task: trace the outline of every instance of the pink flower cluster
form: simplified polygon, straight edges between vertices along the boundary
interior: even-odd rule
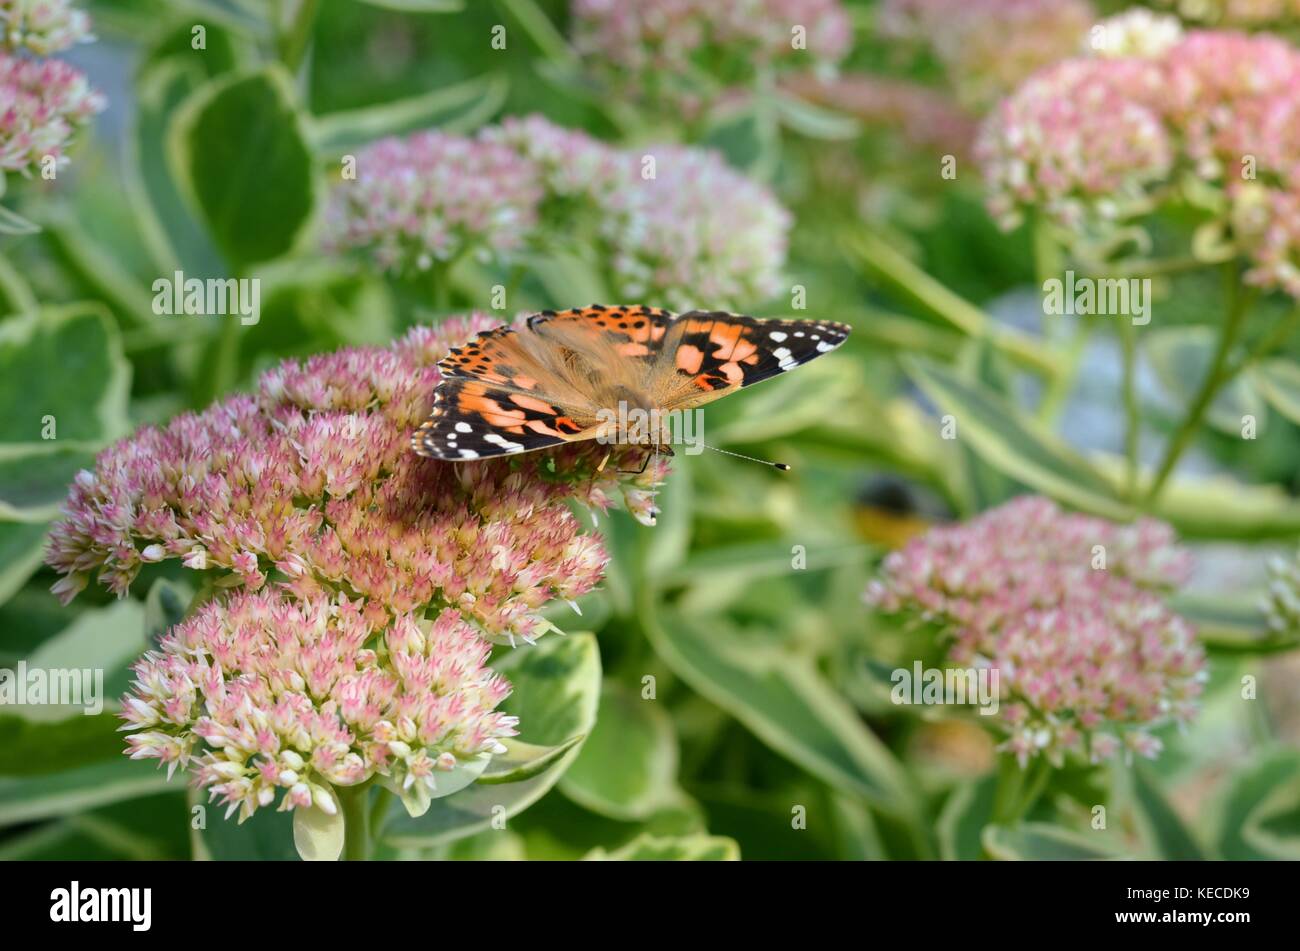
[[[1067,61],[1037,74],[997,107],[982,129],[978,150],[990,192],[989,209],[1009,228],[1029,209],[1038,209],[1072,230],[1135,217],[1175,194],[1184,174],[1190,173],[1222,194],[1223,218],[1237,225],[1233,238],[1254,263],[1247,280],[1300,297],[1300,219],[1296,213],[1300,177],[1300,52],[1274,37],[1195,31],[1150,58],[1092,58]]]
[[[906,612],[938,627],[951,639],[947,662],[954,666],[997,669],[1004,699],[1001,711],[1009,737],[1004,746],[1023,762],[1040,753],[1059,763],[1065,752],[1086,751],[1095,762],[1112,756],[1121,748],[1152,758],[1162,746],[1147,730],[1167,720],[1188,721],[1194,714],[1205,675],[1203,653],[1188,622],[1167,607],[1160,593],[1182,583],[1191,571],[1190,556],[1176,546],[1172,532],[1165,524],[1145,519],[1126,526],[1063,511],[1041,497],[1021,497],[962,525],[935,528],[885,559],[881,578],[868,588],[867,602],[886,612]]]
[[[767,298],[779,288],[791,219],[769,190],[731,169],[713,152],[677,146],[652,146],[635,150],[616,149],[580,132],[558,127],[537,115],[486,128],[470,140],[430,133],[379,142],[357,157],[358,179],[337,185],[328,221],[332,247],[368,250],[381,268],[398,271],[419,270],[473,248],[504,257],[526,246],[544,250],[562,242],[584,241],[597,249],[612,297],[648,301],[673,308],[747,306]]]
[[[281,795],[279,810],[316,807],[332,815],[339,809],[332,786],[351,786],[375,777],[407,795],[437,796],[440,781],[453,770],[505,750],[500,740],[514,734],[517,719],[494,711],[510,690],[509,684],[484,666],[491,648],[454,610],[445,609],[431,622],[406,612],[397,616],[376,642],[362,604],[342,594],[296,600],[270,589],[209,602],[169,631],[157,651],[148,652],[134,667],[136,679],[122,711],[131,759],[160,759],[172,774],[178,766],[194,770],[194,782],[243,820]]]
[[[1076,54],[1085,43],[1096,13],[1088,0],[884,0],[879,9],[878,29],[886,38],[906,40],[927,45],[943,66],[960,99],[972,108],[983,109],[1041,68]]]
[[[422,272],[471,248],[480,255],[518,250],[525,236],[536,225],[536,207],[543,194],[535,166],[505,146],[493,142],[428,131],[415,134],[404,140],[386,139],[370,147],[357,158],[357,178],[336,189],[327,224],[333,247],[370,247],[377,264],[385,270],[408,267]]]
[[[268,583],[305,603],[349,597],[374,633],[406,614],[455,608],[489,640],[503,642],[535,638],[550,627],[537,611],[552,598],[573,599],[600,581],[607,557],[598,538],[583,533],[568,503],[605,508],[621,487],[635,515],[653,518],[652,484],[664,474],[663,465],[634,477],[619,477],[617,468],[634,468],[635,448],[595,473],[600,454],[591,447],[571,446],[558,453],[456,465],[421,459],[409,450],[409,434],[428,412],[439,376],[435,364],[448,350],[497,322],[478,315],[414,331],[392,347],[345,350],[283,365],[264,374],[255,395],[228,397],[202,413],[182,415],[165,428],[146,428],[101,452],[94,471],[81,471],[71,488],[64,519],[54,527],[46,561],[65,575],[53,589],[67,602],[98,572],[100,582],[122,597],[144,564],[175,558],[224,587],[261,591]]]
[[[3,45],[10,51],[24,47],[41,56],[63,51],[76,44],[92,41],[90,17],[84,12],[73,8],[70,0],[0,0],[0,28],[3,32]]]
[[[756,67],[790,66],[826,72],[845,57],[852,43],[852,23],[839,0],[741,0],[724,4],[708,0],[576,0],[572,6],[574,44],[588,66],[622,93],[658,106],[695,112],[710,98],[742,75],[752,76]]]
[[[65,150],[75,131],[106,106],[102,95],[90,89],[83,73],[59,60],[38,61],[0,53],[0,172],[13,171],[27,174],[48,156],[62,163]]]

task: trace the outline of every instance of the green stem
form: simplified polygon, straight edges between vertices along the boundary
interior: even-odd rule
[[[280,59],[291,73],[296,73],[301,65],[307,51],[320,4],[320,0],[298,0],[298,5],[291,21],[286,27],[279,41]]]
[[[1136,329],[1132,321],[1121,316],[1119,320],[1122,355],[1122,395],[1125,411],[1125,450],[1127,477],[1127,499],[1131,501],[1136,498],[1138,486],[1140,443],[1140,415],[1136,387],[1137,363],[1137,348]]]
[[[1253,291],[1244,291],[1240,288],[1235,267],[1230,266],[1224,269],[1229,291],[1229,311],[1208,371],[1185,417],[1169,443],[1146,496],[1146,504],[1149,508],[1157,499],[1177,463],[1197,432],[1204,416],[1214,398],[1240,367],[1229,367],[1229,357],[1237,340],[1254,297]]]
[[[370,812],[370,831],[373,836],[382,836],[386,816],[393,794],[387,787],[377,785],[376,794]]]
[[[336,786],[335,791],[340,803],[345,823],[345,839],[342,859],[346,861],[363,861],[369,859],[370,845],[370,814],[368,801],[369,783],[364,783],[359,785],[350,787]]]

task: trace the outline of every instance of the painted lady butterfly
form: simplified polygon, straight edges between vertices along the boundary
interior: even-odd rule
[[[441,460],[462,461],[533,451],[568,442],[611,437],[608,420],[619,404],[662,414],[694,408],[794,368],[840,346],[851,331],[846,324],[807,320],[764,320],[730,313],[692,311],[679,316],[658,308],[593,305],[587,308],[543,312],[530,316],[523,327],[507,325],[485,332],[448,354],[438,365],[442,379],[436,389],[432,413],[411,437],[414,452]],[[671,454],[671,448],[655,445],[655,450]]]

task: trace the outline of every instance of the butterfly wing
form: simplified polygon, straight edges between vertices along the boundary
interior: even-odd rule
[[[686,409],[712,402],[732,392],[792,370],[843,344],[852,328],[845,324],[826,321],[761,319],[729,313],[692,311],[679,316],[666,334],[651,383],[656,404],[666,411]]]
[[[444,460],[468,460],[520,453],[596,437],[601,431],[601,413],[628,399],[666,411],[695,407],[794,368],[842,344],[851,329],[843,323],[799,320],[763,320],[731,313],[694,311],[678,316],[658,308],[593,305],[587,308],[543,312],[530,316],[523,327],[504,326],[482,333],[462,347],[454,349],[438,364],[442,379],[436,390],[433,412],[412,437],[416,453]]]
[[[468,460],[525,452],[595,437],[599,432],[601,408],[616,405],[618,393],[643,392],[673,314],[656,308],[594,305],[588,308],[543,312],[530,316],[523,327],[504,326],[482,333],[463,346],[452,350],[438,365],[442,379],[435,392],[434,410],[413,436],[413,448],[419,454],[445,460]]]

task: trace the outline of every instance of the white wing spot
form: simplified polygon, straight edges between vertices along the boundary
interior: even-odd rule
[[[497,445],[507,452],[516,452],[524,450],[523,444],[510,441],[499,434],[495,433],[489,433],[484,435],[484,441]]]
[[[459,449],[460,458],[465,459],[478,459],[480,454],[475,451],[467,449]]]
[[[472,432],[472,428],[468,423],[462,422],[458,422],[455,426],[455,430],[460,433],[468,433]]]
[[[827,352],[835,349],[837,345],[832,343],[820,342],[817,345],[817,352],[822,353]]]
[[[787,339],[788,334],[778,331],[773,331],[768,334],[769,338],[777,342],[781,342]]]
[[[784,348],[778,348],[773,351],[773,355],[779,360],[779,368],[783,371],[787,371],[797,367],[798,363],[792,358],[790,349]]]

